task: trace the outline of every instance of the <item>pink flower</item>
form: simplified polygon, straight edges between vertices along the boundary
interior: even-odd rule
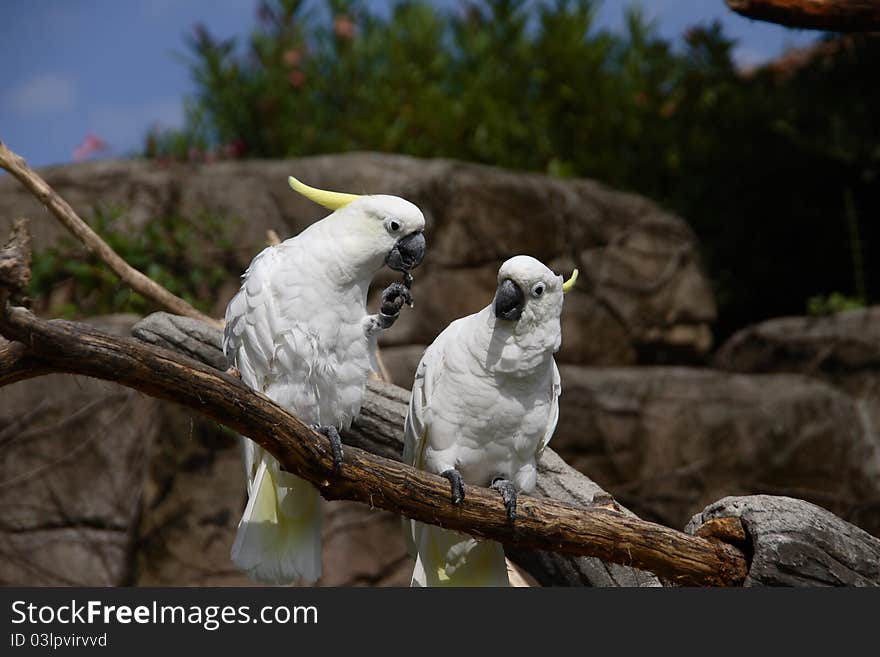
[[[294,67],[298,65],[302,59],[302,55],[300,50],[296,49],[291,49],[284,52],[282,57],[285,64],[289,67]]]
[[[294,70],[289,73],[288,78],[289,82],[293,88],[300,88],[305,84],[306,78],[305,74],[299,70]]]
[[[75,148],[72,155],[74,161],[82,161],[94,155],[108,150],[107,144],[93,133],[89,132],[85,137],[82,143]]]
[[[343,39],[353,39],[355,32],[355,25],[351,18],[346,15],[342,14],[336,16],[334,20],[334,31],[337,36]]]

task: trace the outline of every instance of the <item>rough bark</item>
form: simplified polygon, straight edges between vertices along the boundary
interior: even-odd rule
[[[734,11],[749,18],[776,23],[791,27],[846,32],[868,32],[880,29],[880,1],[876,0],[725,0],[728,7]]]
[[[728,497],[712,504],[692,518],[685,531],[696,535],[708,533],[700,530],[715,519],[738,518],[743,525],[751,553],[749,572],[744,582],[746,586],[880,586],[880,540],[822,508],[801,500],[787,497],[758,495],[742,497]],[[714,530],[710,535],[719,536]]]

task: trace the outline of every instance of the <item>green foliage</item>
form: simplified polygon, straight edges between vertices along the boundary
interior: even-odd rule
[[[295,0],[267,0],[259,4],[259,25],[244,47],[232,40],[217,40],[201,27],[189,38],[189,66],[198,91],[191,100],[187,130],[164,137],[153,135],[151,154],[182,157],[192,151],[263,157],[284,157],[365,149],[432,157],[450,157],[565,176],[587,176],[649,196],[684,216],[697,232],[721,308],[721,333],[763,317],[802,311],[806,299],[836,291],[869,300],[880,287],[880,273],[867,255],[880,236],[871,219],[880,207],[877,172],[880,155],[880,86],[874,83],[880,58],[880,38],[859,36],[823,43],[824,52],[806,65],[743,74],[732,60],[733,43],[717,24],[692,28],[676,43],[663,39],[637,9],[630,9],[622,33],[601,32],[593,25],[594,3],[587,0],[484,0],[447,13],[424,1],[398,2],[386,18],[370,12],[362,1],[329,0],[329,22],[312,4]]]
[[[219,285],[230,278],[229,271],[239,271],[240,265],[236,262],[234,244],[230,237],[239,222],[206,215],[190,219],[178,217],[164,217],[151,220],[142,229],[132,230],[126,226],[120,210],[97,208],[90,224],[115,251],[132,266],[203,311],[209,311]],[[147,313],[158,309],[123,283],[95,256],[85,251],[79,241],[65,237],[55,246],[34,254],[29,294],[40,308],[54,316],[76,317],[116,312]]]
[[[865,302],[864,298],[850,297],[837,292],[835,292],[827,296],[816,296],[808,299],[807,306],[807,311],[810,316],[824,316],[831,315],[836,313],[865,307]]]

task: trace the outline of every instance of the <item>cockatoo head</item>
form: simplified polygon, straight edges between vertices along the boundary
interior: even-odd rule
[[[425,219],[418,207],[402,198],[389,195],[357,195],[332,192],[309,187],[293,177],[288,177],[289,184],[294,190],[334,212],[319,223],[329,231],[337,250],[353,263],[377,270],[384,264],[395,270],[407,272],[418,266],[424,257],[426,246],[424,235]]]
[[[502,322],[516,323],[517,333],[534,330],[540,327],[544,327],[551,331],[558,328],[563,302],[563,294],[573,286],[577,276],[577,269],[573,272],[572,277],[566,282],[538,260],[529,256],[521,255],[509,259],[501,267],[498,274],[498,285],[492,307],[496,320]]]

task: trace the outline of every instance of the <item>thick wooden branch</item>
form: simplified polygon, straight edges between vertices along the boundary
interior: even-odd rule
[[[727,7],[746,17],[780,24],[790,27],[845,32],[867,32],[880,30],[880,0],[726,0]]]
[[[718,541],[694,537],[602,507],[584,509],[554,501],[522,496],[516,523],[510,524],[498,496],[492,491],[472,486],[462,506],[450,504],[447,480],[348,446],[341,474],[334,474],[329,443],[267,398],[252,391],[234,377],[179,354],[132,339],[113,337],[81,323],[42,320],[23,308],[7,307],[0,323],[3,336],[21,343],[48,369],[109,380],[193,408],[259,443],[277,458],[284,468],[312,482],[325,498],[355,500],[420,520],[518,547],[592,557],[649,570],[674,582],[690,585],[735,585],[746,575],[746,560],[736,548]]]
[[[110,247],[86,222],[81,219],[67,202],[59,195],[19,156],[0,141],[0,166],[14,176],[27,189],[91,252],[97,255],[121,280],[145,298],[168,310],[177,314],[196,318],[214,325],[220,325],[219,321],[202,313],[139,271],[133,268]]]
[[[743,541],[748,537],[748,548],[752,553],[745,586],[880,586],[880,539],[845,521],[826,510],[803,500],[779,496],[755,495],[742,497],[727,497],[712,504],[691,519],[686,531],[694,534]]]

